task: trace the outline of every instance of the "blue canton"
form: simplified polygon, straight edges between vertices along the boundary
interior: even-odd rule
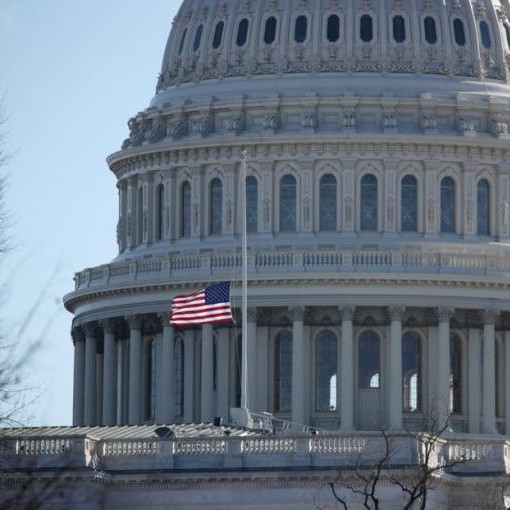
[[[221,282],[223,283],[216,284],[206,288],[205,291],[205,305],[211,305],[221,303],[228,303],[230,300],[230,282]]]

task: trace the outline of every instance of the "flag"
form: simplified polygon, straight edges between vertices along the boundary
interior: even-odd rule
[[[228,323],[233,321],[230,302],[230,282],[223,282],[212,285],[202,290],[189,295],[183,295],[175,297],[172,301],[171,317],[170,324],[177,326],[188,326],[208,324]]]

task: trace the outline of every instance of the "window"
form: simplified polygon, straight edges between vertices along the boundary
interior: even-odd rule
[[[183,50],[186,36],[187,32],[187,28],[186,30],[185,28],[182,34],[179,46],[178,54],[181,55]]]
[[[481,40],[483,47],[487,49],[491,48],[491,38],[489,28],[487,22],[482,20],[479,25],[480,26],[480,30]]]
[[[404,232],[416,232],[418,227],[418,187],[416,178],[411,175],[407,175],[402,179],[401,186],[401,230]]]
[[[240,21],[238,28],[236,42],[237,46],[241,47],[244,46],[247,40],[248,33],[249,23],[248,19],[244,18]]]
[[[360,37],[363,42],[368,42],[372,41],[373,37],[373,26],[372,17],[367,14],[363,14],[360,19]]]
[[[505,23],[504,26],[506,38],[508,48],[510,49],[510,27],[509,25]]]
[[[335,42],[339,40],[340,34],[340,21],[338,15],[330,15],[327,20],[327,40],[330,42]]]
[[[436,23],[434,18],[428,15],[424,20],[424,25],[425,39],[427,43],[432,44],[436,44],[437,40],[437,36]]]
[[[456,192],[454,180],[450,177],[444,177],[441,182],[441,233],[456,233]]]
[[[281,179],[280,186],[280,232],[295,232],[297,227],[296,211],[297,205],[297,188],[296,179],[291,175],[286,175]]]
[[[402,384],[403,390],[403,412],[417,412],[421,410],[421,340],[418,334],[414,332],[407,332],[403,335],[402,342],[402,374],[403,380]]]
[[[290,412],[292,403],[292,333],[289,331],[282,331],[276,336],[275,343],[275,349],[274,358],[275,362],[274,403],[275,411],[280,412]]]
[[[184,413],[184,347],[182,338],[176,338],[174,345],[173,374],[174,410],[174,417],[182,417]]]
[[[256,178],[252,176],[246,177],[246,206],[247,222],[246,226],[247,228],[247,232],[254,233],[258,231],[258,182]]]
[[[213,49],[218,49],[221,45],[224,27],[224,23],[223,21],[219,21],[216,25],[213,38],[213,42],[212,45]]]
[[[196,51],[199,49],[201,41],[201,39],[203,31],[203,24],[199,25],[196,31],[195,36],[193,47],[193,50]]]
[[[371,330],[363,332],[359,337],[358,356],[358,366],[359,388],[362,389],[376,389],[380,388],[380,339],[378,334]]]
[[[154,420],[155,414],[156,381],[156,342],[152,339],[147,342],[146,351],[146,419],[149,421]]]
[[[361,181],[361,205],[360,212],[361,216],[360,227],[362,231],[377,231],[378,227],[378,185],[376,177],[370,174],[366,174]]]
[[[271,17],[267,18],[265,25],[264,36],[264,42],[267,44],[271,44],[275,41],[276,35],[277,21],[275,17],[271,16]]]
[[[496,418],[503,418],[505,414],[505,384],[504,379],[505,375],[504,368],[505,362],[504,347],[501,341],[496,338],[495,345],[495,365],[496,393]]]
[[[393,37],[395,42],[400,43],[404,42],[406,38],[405,23],[403,16],[399,15],[393,17]]]
[[[143,189],[141,186],[138,190],[137,212],[138,226],[137,224],[138,236],[138,244],[142,244],[143,240],[143,229],[144,217],[143,219],[144,214],[143,207],[144,207],[143,202]]]
[[[191,233],[191,188],[190,183],[187,181],[183,183],[181,190],[181,237],[190,237]]]
[[[336,231],[337,227],[337,182],[335,177],[331,174],[325,174],[320,180],[319,214],[319,231]]]
[[[235,352],[235,405],[239,408],[241,405],[241,400],[242,390],[241,386],[242,374],[242,334],[239,334],[236,339]]]
[[[159,184],[156,189],[156,215],[157,213],[156,222],[156,240],[163,240],[164,220],[164,188],[163,184]]]
[[[220,179],[216,178],[211,181],[210,188],[210,234],[217,235],[222,233],[222,216],[223,212],[222,203],[222,184]]]
[[[490,235],[490,190],[488,181],[485,178],[478,181],[477,190],[477,235]]]
[[[295,24],[294,40],[298,43],[301,43],[305,41],[307,37],[307,16],[301,15],[297,17]]]
[[[316,342],[316,412],[322,412],[335,411],[337,408],[337,337],[331,330],[324,330],[317,335]]]
[[[464,26],[463,22],[458,18],[456,18],[453,23],[454,31],[454,36],[456,44],[460,46],[464,46],[466,42]]]
[[[462,341],[457,335],[451,335],[450,340],[450,413],[461,414],[462,404]]]

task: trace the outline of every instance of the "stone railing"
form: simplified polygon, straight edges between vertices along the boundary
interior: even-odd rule
[[[476,254],[460,254],[366,251],[306,251],[302,252],[265,252],[248,255],[248,271],[250,276],[263,275],[277,275],[312,273],[340,273],[346,274],[359,273],[453,274],[485,276],[507,274],[510,282],[510,257],[504,256]],[[194,280],[215,277],[231,277],[233,272],[240,271],[241,265],[241,256],[234,254],[217,254],[211,255],[170,256],[145,260],[118,262],[84,270],[75,275],[75,290],[118,284],[175,280]]]
[[[102,443],[102,452],[103,456],[148,456],[158,455],[160,452],[160,443],[155,440],[110,440]]]
[[[208,438],[206,439],[194,439],[178,440],[173,443],[173,455],[224,455],[227,451],[227,440],[214,438],[212,439]]]
[[[242,453],[249,454],[288,454],[296,452],[296,439],[281,437],[273,437],[269,438],[252,438],[243,440],[241,449]]]

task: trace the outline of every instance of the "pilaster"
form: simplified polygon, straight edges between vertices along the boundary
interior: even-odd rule
[[[388,375],[388,384],[389,388],[387,402],[388,406],[387,411],[387,420],[390,430],[402,430],[403,426],[403,399],[402,385],[403,381],[402,372],[402,321],[405,311],[405,307],[401,306],[394,306],[389,308],[389,312],[391,320],[388,359],[389,374]]]
[[[341,429],[344,431],[350,431],[354,430],[354,351],[353,325],[354,307],[340,307],[340,311],[342,319],[341,338],[341,368],[340,372],[341,376],[339,379],[340,395],[339,402],[341,421]]]
[[[141,376],[142,362],[141,358],[142,350],[142,317],[137,315],[126,317],[130,329],[129,350],[129,397],[128,420],[128,424],[133,425],[141,424],[142,419],[141,398],[141,390],[142,384]]]
[[[203,325],[202,328],[201,351],[201,422],[208,422],[212,421],[214,412],[213,408],[214,398],[213,373],[213,330],[211,325]]]
[[[306,311],[304,307],[292,307],[290,311],[292,319],[292,330],[293,334],[292,343],[292,421],[296,423],[306,425],[308,422],[306,415],[305,399],[306,393],[306,379],[305,372],[308,365],[305,361],[304,317]]]
[[[73,426],[84,426],[84,399],[85,377],[85,336],[83,330],[78,327],[72,329],[72,334],[74,346],[74,376],[73,399]]]
[[[342,196],[343,216],[342,220],[343,226],[343,231],[346,233],[353,233],[355,229],[355,210],[356,212],[355,199],[356,194],[355,187],[355,170],[356,160],[353,159],[343,160],[343,175]]]
[[[163,333],[159,338],[161,345],[159,351],[163,357],[160,365],[161,369],[157,376],[157,389],[156,400],[155,421],[159,424],[168,424],[173,420],[174,406],[174,379],[173,375],[174,363],[174,328],[170,324],[170,313],[163,313],[158,316],[161,322]]]
[[[468,380],[468,396],[469,400],[468,405],[469,420],[468,427],[469,433],[476,434],[480,433],[481,404],[482,400],[482,375],[481,371],[482,347],[480,330],[473,327],[468,329],[468,362],[469,366],[468,371],[469,375]]]
[[[97,425],[97,416],[96,414],[97,400],[96,359],[97,352],[96,331],[97,326],[95,322],[85,324],[84,328],[85,332],[85,380],[84,403],[84,426],[93,426]]]
[[[435,426],[436,432],[442,429],[448,424],[450,411],[450,321],[454,314],[454,310],[449,308],[437,308],[438,323],[437,376],[437,385],[438,389],[437,394],[436,411],[434,415]]]
[[[482,354],[483,358],[482,365],[482,432],[488,434],[493,434],[497,433],[496,424],[496,386],[495,375],[496,371],[495,362],[495,321],[499,313],[497,310],[484,310],[484,320],[483,335]]]
[[[116,404],[117,388],[117,358],[115,332],[116,328],[116,321],[113,319],[107,319],[101,323],[104,335],[103,373],[103,396],[102,421],[104,425],[109,426],[116,425],[116,412],[117,408]]]

